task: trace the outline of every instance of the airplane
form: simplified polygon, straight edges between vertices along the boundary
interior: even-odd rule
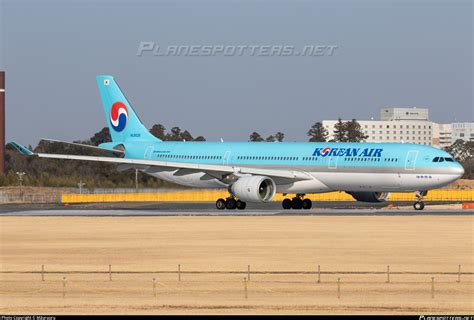
[[[112,142],[103,143],[96,147],[56,140],[44,140],[81,146],[104,152],[104,156],[94,156],[35,153],[16,142],[10,142],[20,153],[44,158],[64,159],[116,163],[119,171],[137,169],[146,174],[181,185],[202,188],[227,188],[230,196],[216,200],[216,208],[220,210],[246,209],[246,202],[271,202],[276,193],[296,195],[282,201],[282,209],[312,209],[312,203],[307,194],[341,191],[350,194],[355,200],[365,202],[381,202],[389,199],[390,192],[416,192],[417,199],[413,206],[415,210],[423,210],[425,205],[423,200],[428,190],[442,187],[460,178],[464,173],[463,167],[448,153],[430,146],[407,143],[295,142],[197,142],[186,141],[174,142],[163,141],[152,135],[142,123],[112,76],[96,76],[97,82]]]

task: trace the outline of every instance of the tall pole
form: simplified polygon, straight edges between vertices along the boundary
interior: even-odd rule
[[[4,71],[0,71],[0,173],[5,173],[5,73]]]
[[[82,189],[85,184],[86,183],[81,182],[83,181],[81,179],[79,183],[78,182],[79,189],[79,193],[82,194]]]
[[[18,176],[19,179],[20,193],[21,198],[23,194],[22,191],[22,184],[23,176],[27,173],[23,172],[16,172],[16,173]]]

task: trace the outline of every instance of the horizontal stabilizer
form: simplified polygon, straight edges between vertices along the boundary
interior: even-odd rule
[[[12,145],[20,154],[29,155],[34,155],[34,153],[27,148],[20,144],[13,141],[8,144]]]

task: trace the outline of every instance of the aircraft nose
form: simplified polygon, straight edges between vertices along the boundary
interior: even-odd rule
[[[465,171],[462,165],[458,163],[457,164],[457,165],[450,168],[450,173],[453,174],[458,175],[458,177],[462,177],[464,175]]]

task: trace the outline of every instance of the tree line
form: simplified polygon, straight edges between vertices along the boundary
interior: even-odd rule
[[[365,141],[368,137],[364,132],[362,128],[355,118],[349,121],[342,121],[340,117],[335,125],[332,139],[328,140],[329,135],[328,131],[321,122],[314,123],[307,133],[309,143],[310,142],[361,142]],[[264,139],[258,132],[253,132],[249,137],[249,141],[254,142],[264,142],[262,141],[271,142],[282,142],[284,138],[284,133],[278,131],[275,135],[271,135]]]
[[[465,174],[464,174],[463,178],[470,179],[474,179],[474,141],[466,141],[459,139],[449,146],[443,149],[453,156],[458,161],[462,164],[465,170]]]

